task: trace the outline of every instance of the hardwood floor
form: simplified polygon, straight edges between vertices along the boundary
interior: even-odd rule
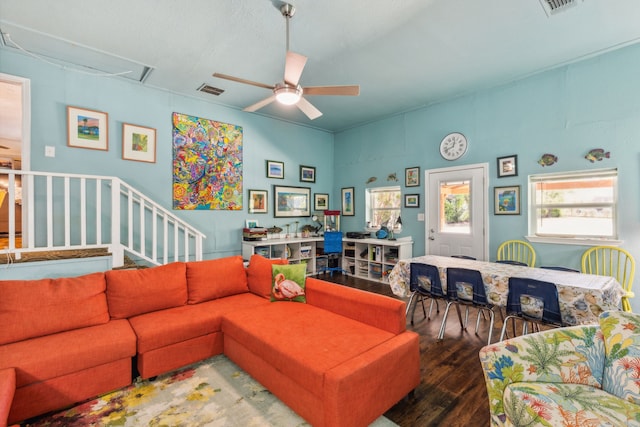
[[[390,409],[385,416],[402,427],[425,426],[463,426],[467,427],[480,426],[486,427],[490,425],[487,392],[478,356],[479,351],[486,343],[489,322],[481,320],[479,334],[475,336],[476,309],[470,310],[468,331],[462,331],[454,308],[449,314],[444,340],[437,342],[436,337],[442,320],[443,308],[438,315],[433,311],[431,320],[425,319],[419,305],[415,312],[414,325],[407,321],[407,328],[420,334],[421,368],[421,381],[412,399],[406,398]],[[321,279],[397,298],[388,285],[336,274],[332,278],[328,275],[319,275]],[[492,343],[499,338],[501,323],[498,315],[494,329]]]

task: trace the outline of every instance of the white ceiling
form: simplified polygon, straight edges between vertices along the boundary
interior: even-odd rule
[[[640,0],[576,0],[576,5],[549,17],[539,0],[291,0],[297,11],[290,24],[290,49],[309,58],[301,80],[302,86],[360,84],[360,97],[315,96],[307,98],[325,114],[312,122],[296,108],[273,104],[255,113],[279,118],[330,131],[339,131],[394,114],[523,77],[531,74],[640,41]],[[157,87],[241,109],[270,95],[270,90],[211,77],[213,72],[219,72],[271,85],[282,80],[286,40],[285,21],[279,10],[280,0],[1,0],[0,5],[0,31],[10,34],[3,49],[12,49],[10,40],[28,50],[82,64],[89,60],[105,60],[104,69],[115,73],[131,65],[146,65],[153,68],[143,85]],[[204,83],[224,89],[224,93],[218,97],[198,92],[197,88]],[[134,62],[128,65],[115,57],[124,58]],[[137,79],[141,74],[138,70],[131,74]]]

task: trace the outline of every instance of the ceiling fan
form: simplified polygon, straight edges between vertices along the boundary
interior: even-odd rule
[[[296,9],[292,4],[284,3],[280,8],[281,13],[286,19],[286,35],[287,39],[284,80],[273,85],[269,85],[215,72],[212,76],[237,82],[273,90],[273,95],[245,108],[244,111],[253,112],[275,101],[285,105],[296,105],[309,119],[313,120],[321,116],[321,112],[302,96],[304,95],[331,95],[358,96],[360,89],[358,85],[333,86],[318,86],[300,87],[299,81],[307,60],[307,57],[289,50],[289,21],[293,16]]]

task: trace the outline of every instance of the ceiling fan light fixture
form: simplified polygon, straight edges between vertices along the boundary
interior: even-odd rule
[[[287,105],[293,105],[297,103],[300,99],[302,94],[302,88],[298,87],[280,86],[282,87],[277,87],[274,90],[276,96],[276,100],[282,104]]]

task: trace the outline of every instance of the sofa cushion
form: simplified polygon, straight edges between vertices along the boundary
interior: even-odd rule
[[[308,304],[280,304],[273,303],[246,310],[240,310],[224,314],[222,321],[222,330],[224,334],[239,342],[250,351],[258,355],[277,370],[298,383],[302,387],[321,397],[323,390],[325,373],[331,369],[393,338],[394,334]]]
[[[305,288],[306,272],[306,264],[293,264],[289,265],[272,265],[272,274],[273,280],[271,292],[271,301],[283,301],[306,302]]]
[[[238,255],[214,260],[190,262],[186,263],[186,269],[188,292],[188,304],[196,304],[205,301],[245,292],[248,292],[248,285],[242,257]]]
[[[640,421],[640,408],[636,405],[606,392],[601,389],[581,384],[571,384],[534,382],[517,382],[506,386],[504,393],[504,409],[509,425],[546,426],[626,426],[637,425]]]
[[[107,323],[109,319],[105,289],[105,273],[93,273],[79,277],[33,280],[18,280],[0,281],[0,341],[0,345],[73,329]]]
[[[269,304],[268,301],[251,293],[248,292],[205,302],[199,304],[182,306],[148,313],[133,317],[129,320],[138,338],[137,345],[137,351],[141,354],[152,350],[188,340],[215,332],[221,331],[222,315],[230,311],[249,309],[258,305]]]
[[[107,292],[106,290],[109,311],[111,318],[116,319],[128,318],[143,313],[179,306],[186,304],[187,298],[186,264],[179,262],[145,269],[131,270],[111,270],[106,272]]]
[[[136,349],[136,336],[127,320],[112,320],[105,324],[82,328],[0,346],[0,369],[7,367],[15,367],[17,387],[40,382],[119,360],[134,357]],[[55,393],[55,389],[50,392]]]
[[[599,320],[605,343],[605,367],[603,379],[603,389],[619,397],[640,405],[640,315],[619,311],[610,311],[601,314]]]
[[[255,254],[251,256],[247,272],[249,290],[257,295],[270,299],[272,280],[272,265],[276,264],[281,265],[289,264],[287,259],[268,259],[262,256]]]
[[[0,426],[5,427],[7,426],[7,422],[15,393],[16,385],[15,368],[7,368],[5,369],[0,369]]]

